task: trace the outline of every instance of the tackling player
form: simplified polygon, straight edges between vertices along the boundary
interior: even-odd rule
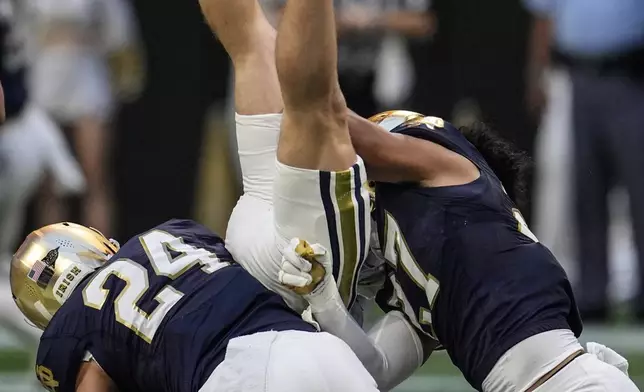
[[[346,344],[331,335],[318,332],[285,304],[278,295],[268,290],[233,261],[221,238],[204,227],[190,220],[172,220],[133,238],[121,247],[95,230],[71,223],[62,223],[45,227],[30,234],[12,259],[11,284],[14,301],[29,321],[44,330],[39,346],[35,371],[44,388],[53,392],[109,392],[114,387],[121,391],[158,391],[189,392],[228,391],[295,392],[376,391],[375,382]]]
[[[350,308],[356,299],[356,276],[367,254],[370,229],[369,206],[369,193],[362,185],[367,181],[364,164],[354,151],[347,128],[346,105],[338,84],[336,39],[332,23],[332,1],[292,1],[287,3],[277,35],[256,0],[199,0],[204,16],[232,59],[235,75],[235,99],[237,139],[245,192],[234,209],[228,225],[226,245],[237,261],[264,285],[282,295],[293,309],[301,313],[309,304],[277,282],[283,249],[295,235],[315,238],[328,249],[333,263],[332,271],[345,304]]]
[[[322,328],[342,338],[351,346],[384,390],[394,386],[401,376],[390,372],[380,373],[393,353],[400,356],[396,345],[381,342],[411,340],[417,349],[408,354],[420,367],[434,348],[444,348],[472,386],[481,391],[638,391],[636,387],[624,373],[586,353],[578,341],[582,325],[567,276],[554,257],[531,233],[513,202],[520,194],[518,178],[523,156],[484,127],[460,130],[440,119],[407,112],[387,112],[373,118],[373,123],[354,116],[350,121],[353,144],[368,164],[370,178],[376,180],[375,212],[380,249],[389,267],[387,285],[377,298],[382,309],[399,316],[401,324],[412,325],[416,333],[381,336],[380,342],[370,340],[353,322],[339,301],[333,279],[327,279],[308,297],[313,313]],[[280,278],[284,284],[298,287],[313,281],[307,273],[312,265],[296,255],[295,240],[285,253],[285,262]],[[325,264],[324,248],[315,245],[312,252]],[[617,355],[618,360],[624,368],[625,360]]]

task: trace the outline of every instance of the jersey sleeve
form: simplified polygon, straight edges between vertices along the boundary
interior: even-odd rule
[[[431,318],[429,309],[418,305],[418,301],[424,303],[424,298],[417,293],[417,287],[406,287],[410,284],[405,275],[399,277],[400,273],[404,274],[407,272],[391,269],[389,271],[383,287],[376,296],[375,302],[384,313],[399,312],[413,328],[424,348],[423,353],[424,354],[423,363],[428,359],[431,352],[444,349],[436,337],[431,324],[426,318]]]
[[[314,317],[324,331],[332,334],[341,339],[349,346],[372,376],[377,383],[380,390],[391,390],[414,373],[425,360],[433,348],[424,344],[406,318],[399,312],[391,312],[382,317],[368,332],[364,331],[349,314],[333,281],[329,282],[326,288],[326,294],[319,296],[309,296],[309,300]]]
[[[173,219],[155,228],[156,230],[165,231],[174,236],[179,237],[187,244],[201,248],[214,253],[221,261],[231,261],[232,257],[225,247],[224,241],[220,236],[204,226],[192,220],[177,219]]]
[[[35,368],[36,376],[38,380],[45,390],[52,392],[75,392],[76,378],[81,364],[85,355],[86,350],[85,346],[80,339],[73,337],[59,337],[57,338],[42,338],[39,346]]]

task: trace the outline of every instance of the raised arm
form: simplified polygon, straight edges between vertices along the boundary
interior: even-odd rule
[[[436,346],[436,342],[425,337],[421,337],[401,312],[396,311],[387,313],[367,332],[361,329],[349,314],[339,297],[337,288],[331,278],[330,286],[324,289],[334,294],[330,299],[324,295],[310,295],[306,296],[311,306],[312,314],[323,330],[338,337],[347,343],[377,382],[379,390],[384,391],[391,390],[409,377],[424,363]]]
[[[249,115],[279,113],[283,107],[280,88],[275,65],[275,46],[276,32],[266,18],[257,0],[199,0],[201,10],[212,31],[222,44],[230,57],[234,67],[235,77],[235,109],[238,114]],[[245,151],[248,143],[252,146],[252,142],[247,142],[243,134],[240,149]]]

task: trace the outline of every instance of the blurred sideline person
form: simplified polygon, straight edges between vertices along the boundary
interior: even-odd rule
[[[639,281],[644,282],[644,186],[640,178],[644,160],[640,151],[644,146],[644,36],[644,3],[640,1],[620,0],[609,2],[597,0],[523,0],[535,16],[528,80],[529,101],[536,109],[542,104],[543,96],[540,92],[540,84],[549,66],[556,69],[550,80],[559,83],[559,90],[569,86],[572,96],[567,108],[572,132],[569,137],[566,129],[562,129],[561,142],[555,148],[570,147],[565,156],[573,155],[572,168],[560,161],[559,174],[569,172],[572,178],[571,205],[575,224],[573,242],[579,263],[580,280],[578,285],[581,315],[588,321],[606,321],[609,317],[608,285],[609,277],[608,262],[609,194],[616,184],[623,184],[629,195],[634,237],[638,251],[640,268]],[[640,283],[640,291],[634,304],[636,316],[644,320],[644,286]],[[565,228],[552,228],[553,232],[565,232]],[[557,200],[554,205],[561,205],[565,201]]]
[[[4,277],[0,286],[0,318],[2,322],[24,333],[30,338],[38,338],[40,333],[26,323],[10,297],[10,289],[8,279],[11,257],[18,246],[28,203],[41,186],[44,180],[51,179],[55,186],[54,197],[58,198],[67,195],[82,192],[85,184],[80,168],[68,149],[61,132],[45,112],[32,102],[25,82],[26,66],[25,62],[24,31],[20,29],[24,8],[20,1],[0,0],[0,82],[4,85],[0,89],[1,112],[4,121],[0,126],[0,276]],[[44,219],[39,215],[38,220]]]
[[[0,270],[7,272],[11,256],[15,250],[21,232],[27,204],[47,177],[51,178],[55,186],[55,198],[84,191],[85,182],[80,168],[69,152],[61,132],[45,112],[32,102],[25,78],[28,71],[25,61],[25,31],[20,29],[24,8],[22,3],[11,0],[0,0],[0,80],[3,84],[6,113],[6,120],[0,127]]]
[[[257,279],[269,288],[282,295],[290,306],[300,313],[307,309],[306,301],[278,283],[282,250],[297,233],[306,232],[320,239],[331,252],[334,262],[334,275],[338,281],[346,305],[351,308],[357,299],[357,275],[367,254],[370,229],[368,190],[363,186],[366,180],[364,164],[352,148],[347,126],[346,105],[338,84],[336,66],[335,33],[324,42],[311,46],[320,29],[327,29],[327,22],[306,16],[314,13],[322,19],[329,18],[327,9],[330,5],[319,1],[287,3],[278,34],[270,24],[257,0],[200,0],[202,11],[211,28],[232,59],[235,75],[235,92],[236,129],[244,192],[230,218],[226,235],[226,246],[237,261]]]
[[[437,23],[431,9],[431,0],[334,0],[338,41],[338,65],[339,83],[348,105],[355,112],[364,117],[372,116],[379,111],[381,99],[404,101],[411,88],[409,81],[413,79],[413,69],[406,46],[407,40],[426,39],[433,35],[437,27]],[[285,0],[264,1],[274,8],[284,7]],[[400,88],[391,92],[392,83]],[[393,52],[398,56],[386,56]]]
[[[410,61],[403,63],[402,59],[409,56],[406,45],[408,40],[417,39],[425,39],[432,36],[436,29],[436,21],[431,11],[431,0],[377,0],[373,1],[353,0],[336,0],[334,3],[337,17],[338,45],[338,69],[340,85],[350,108],[362,117],[369,117],[380,111],[379,99],[383,94],[379,89],[380,85],[397,81],[401,84],[396,94],[399,100],[404,100],[406,92],[412,87],[403,81],[413,79],[413,66]],[[388,56],[383,58],[383,52],[393,51],[399,56]]]
[[[114,201],[111,194],[112,185],[110,157],[112,133],[108,130],[115,105],[115,95],[119,98],[134,98],[142,89],[142,67],[134,17],[127,0],[30,0],[29,24],[31,33],[30,57],[33,67],[30,80],[35,101],[50,113],[57,122],[70,130],[73,147],[87,178],[87,190],[81,202],[81,221],[106,232],[112,231]]]
[[[60,223],[39,229],[29,235],[12,260],[11,283],[13,299],[28,320],[44,331],[39,346],[35,369],[37,378],[46,390],[61,392],[153,391],[158,392],[303,392],[377,392],[375,382],[346,344],[330,334],[319,332],[285,304],[282,298],[264,287],[231,258],[221,237],[193,221],[174,219],[132,238],[121,247],[94,229],[70,223]]]

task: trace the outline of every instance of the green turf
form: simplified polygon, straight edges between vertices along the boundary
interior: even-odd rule
[[[34,355],[27,351],[16,349],[7,349],[3,350],[0,350],[0,374],[11,373],[15,373],[28,371],[32,368]]]

